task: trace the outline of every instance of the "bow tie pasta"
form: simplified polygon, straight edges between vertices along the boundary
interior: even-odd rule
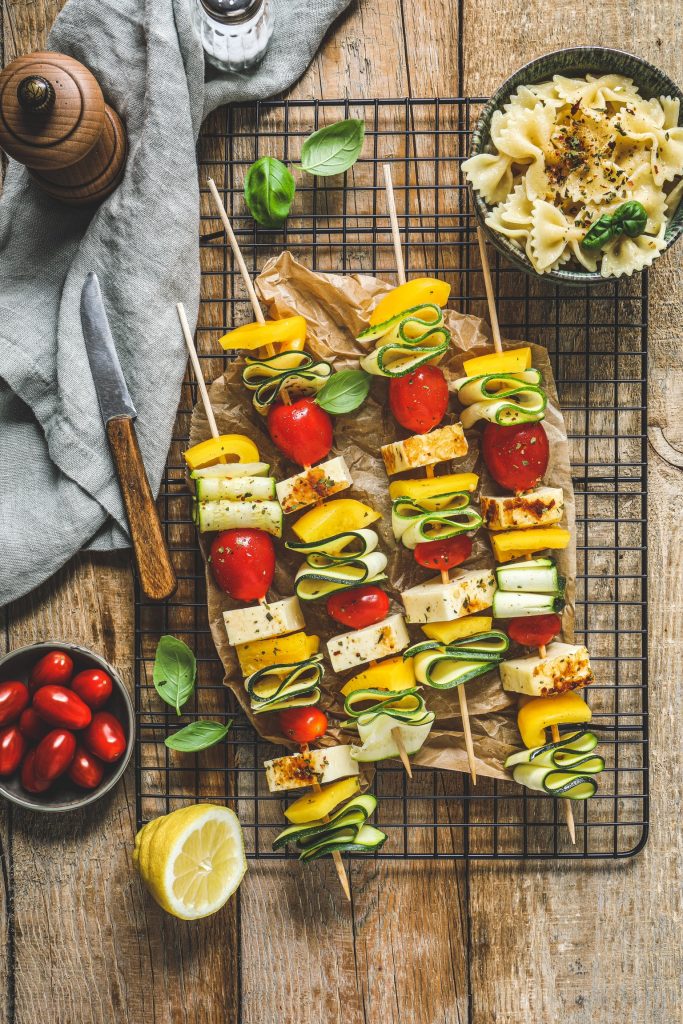
[[[575,79],[557,75],[552,81],[521,87],[491,119],[491,151],[474,156],[462,164],[466,177],[491,208],[485,222],[524,253],[540,275],[571,261],[605,277],[618,277],[642,270],[663,250],[667,224],[683,195],[683,127],[679,125],[679,100],[668,97],[645,99],[631,80],[615,74]],[[623,213],[626,203],[639,207],[640,221],[634,226],[633,217]]]

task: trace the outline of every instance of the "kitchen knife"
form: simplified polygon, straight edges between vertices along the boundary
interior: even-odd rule
[[[177,581],[141,455],[133,423],[137,415],[127,388],[109,325],[97,276],[92,272],[87,275],[81,294],[81,319],[87,354],[128,520],[137,570],[143,592],[152,600],[162,600],[172,595],[177,588]]]

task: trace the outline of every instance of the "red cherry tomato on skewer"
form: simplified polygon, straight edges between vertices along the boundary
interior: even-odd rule
[[[44,655],[34,666],[29,677],[29,688],[32,694],[42,686],[52,684],[52,685],[67,686],[72,676],[74,667],[72,659],[64,652],[56,650]]]
[[[0,777],[10,776],[18,769],[27,749],[27,742],[17,725],[10,725],[0,730]]]
[[[33,708],[40,717],[50,725],[75,730],[83,729],[89,725],[92,717],[92,712],[76,693],[64,687],[52,685],[45,685],[38,690],[33,699]]]
[[[547,645],[561,630],[561,618],[555,614],[546,614],[513,619],[509,624],[507,630],[510,639],[524,646],[531,647],[538,647]]]
[[[366,585],[334,593],[328,597],[326,604],[327,613],[338,623],[354,629],[358,629],[378,623],[388,615],[390,601],[386,593],[378,587],[371,585]]]
[[[424,542],[417,544],[413,552],[415,560],[423,567],[439,571],[451,569],[464,562],[470,557],[473,546],[473,539],[463,534],[458,536],[438,541]]]
[[[288,405],[280,403],[271,407],[267,419],[267,425],[271,438],[278,448],[292,461],[302,466],[310,466],[322,460],[328,455],[333,443],[333,427],[331,417],[310,398],[303,398]]]
[[[35,774],[35,760],[36,750],[31,748],[26,755],[21,766],[20,777],[20,781],[23,788],[28,792],[34,794],[42,793],[49,789],[52,783],[48,780],[39,779]]]
[[[8,681],[0,684],[0,726],[12,723],[17,720],[29,703],[30,697],[28,687],[21,681]]]
[[[35,758],[33,767],[34,775],[38,781],[52,782],[64,773],[69,767],[75,754],[76,746],[76,739],[72,732],[66,729],[57,729],[48,733],[40,742],[35,750]]]
[[[488,470],[499,485],[511,491],[518,492],[527,491],[540,483],[547,469],[549,458],[549,445],[546,432],[540,423],[503,426],[488,422],[482,434],[482,454]]]
[[[214,540],[211,546],[210,562],[214,578],[221,589],[236,600],[247,602],[264,598],[271,585],[275,569],[275,551],[272,538],[263,531],[255,529],[234,529],[221,532]]]
[[[97,710],[103,707],[112,694],[113,686],[111,677],[105,672],[97,667],[79,672],[72,680],[71,688],[85,704],[93,710]]]
[[[32,707],[27,707],[21,714],[19,721],[19,726],[20,730],[26,739],[33,743],[37,743],[50,731],[50,727],[36,712]]]
[[[402,377],[391,379],[389,385],[389,401],[392,414],[399,424],[413,433],[426,433],[440,423],[447,410],[449,397],[447,381],[440,368],[429,363]]]
[[[84,747],[78,745],[72,762],[67,773],[69,779],[81,788],[90,789],[96,788],[102,780],[104,773],[104,763]]]
[[[83,734],[83,742],[89,751],[106,763],[112,763],[119,759],[124,754],[126,747],[126,737],[122,726],[118,719],[109,712],[99,711],[93,717],[92,721]]]
[[[323,736],[327,730],[328,720],[324,712],[314,706],[288,709],[279,713],[279,721],[281,730],[285,736],[300,744],[311,743]]]

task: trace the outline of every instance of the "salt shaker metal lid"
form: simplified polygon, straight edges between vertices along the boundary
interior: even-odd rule
[[[238,23],[251,17],[263,4],[263,0],[201,0],[201,4],[204,9],[213,19],[226,23]]]

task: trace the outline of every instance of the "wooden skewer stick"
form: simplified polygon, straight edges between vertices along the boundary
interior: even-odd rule
[[[488,307],[490,321],[492,330],[494,349],[498,353],[502,352],[502,343],[491,276],[490,266],[486,249],[485,237],[481,226],[477,225],[477,234]]]
[[[187,319],[183,303],[177,303],[176,307],[186,345],[192,365],[212,437],[218,437],[219,433],[203,373],[194,341]]]
[[[575,823],[573,814],[572,801],[567,798],[563,798],[562,802],[564,811],[567,828],[573,845],[576,845],[576,836]],[[557,724],[551,726],[551,734],[553,742],[559,742],[560,736]]]
[[[332,856],[341,886],[348,901],[351,901],[351,894],[349,880],[340,851],[333,851]],[[300,745],[300,752],[305,756],[308,752],[309,748],[307,743]],[[312,783],[312,787],[315,792],[319,792],[321,788],[320,784],[316,780]],[[329,815],[325,815],[322,820],[325,822],[329,821]]]

